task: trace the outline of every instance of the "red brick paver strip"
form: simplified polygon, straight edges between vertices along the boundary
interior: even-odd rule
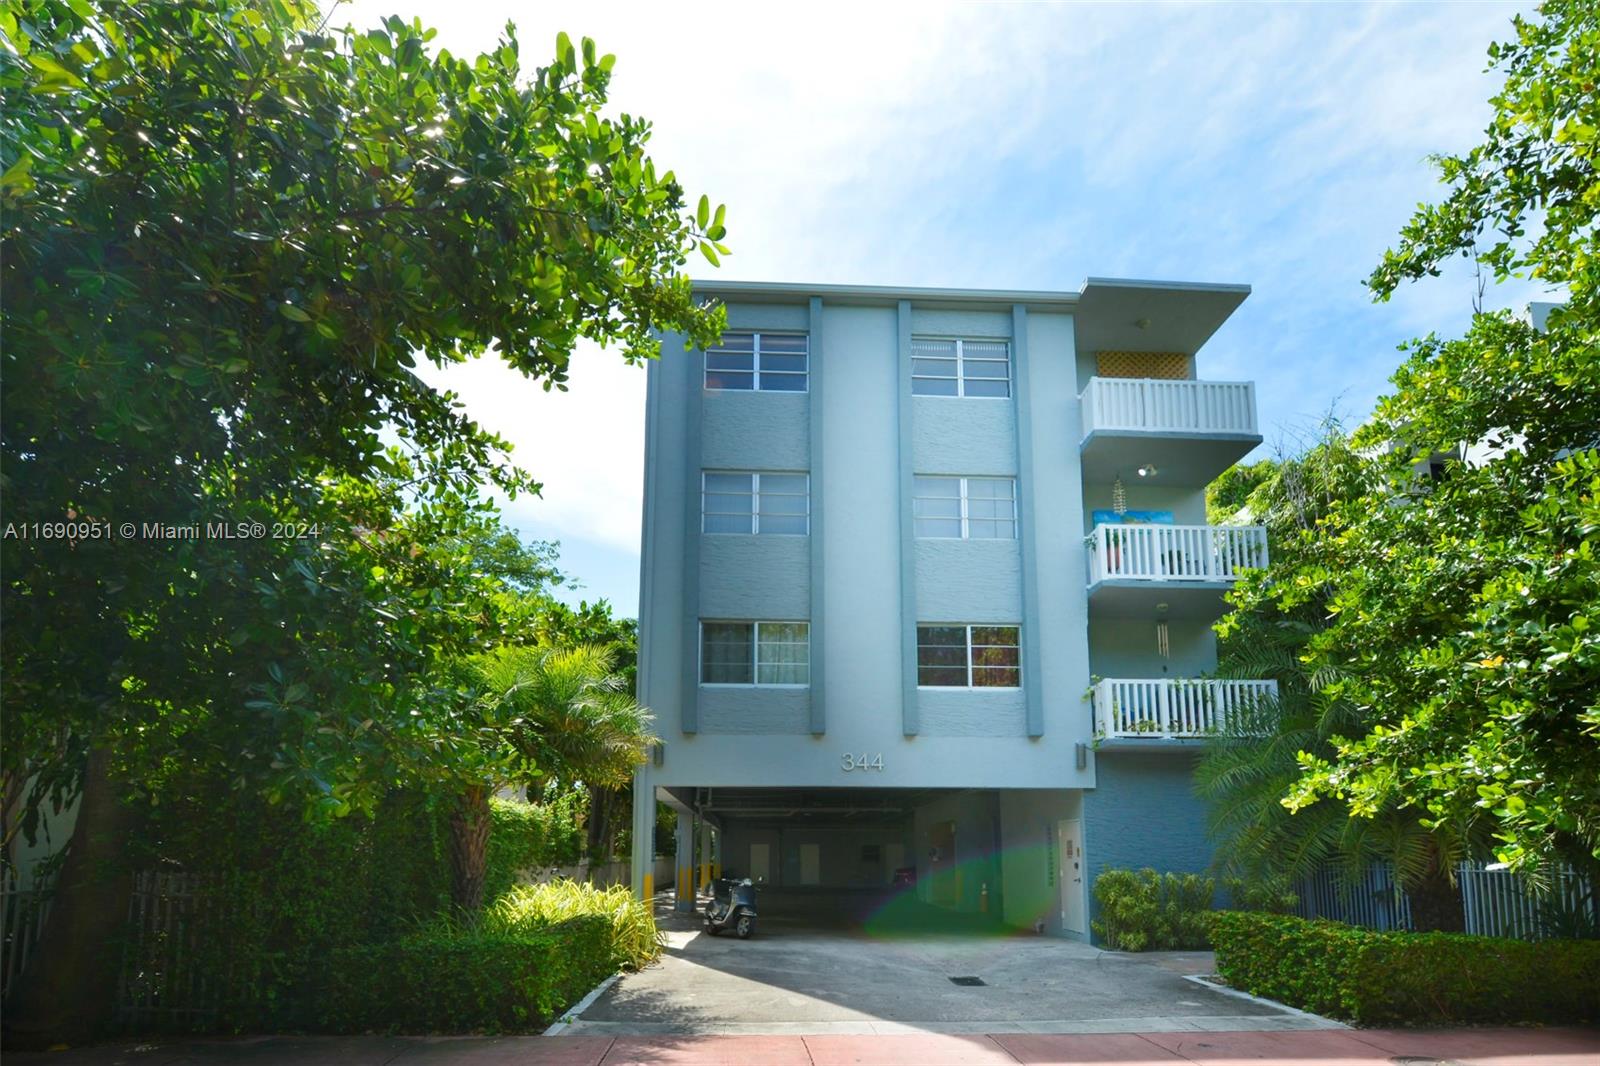
[[[1388,1063],[1390,1056],[1372,1044],[1363,1042],[1350,1031],[1321,1030],[1317,1031],[1177,1032],[1143,1034],[1145,1039],[1190,1061],[1205,1066],[1231,1066],[1238,1063],[1268,1062],[1287,1064],[1313,1064],[1317,1066],[1371,1066]]]
[[[1174,1053],[1167,1051],[1136,1034],[1080,1034],[1069,1035],[1001,1034],[990,1037],[1018,1062],[1030,1066],[1055,1066],[1059,1064],[1116,1063],[1128,1066],[1165,1066],[1186,1061]]]
[[[676,1064],[693,1064],[697,1066],[811,1066],[812,1060],[801,1036],[625,1036],[617,1037],[602,1061],[602,1066],[669,1066]]]
[[[403,1053],[391,1060],[390,1066],[599,1066],[613,1044],[613,1037],[571,1037],[559,1039],[536,1037],[515,1036],[511,1037],[439,1038],[412,1041]],[[285,1063],[298,1065],[296,1060],[286,1058]]]
[[[988,1036],[928,1034],[898,1035],[827,1035],[802,1037],[814,1066],[960,1066],[996,1064],[1015,1066],[1014,1058]]]
[[[1422,1030],[1353,1030],[1349,1034],[1394,1056],[1431,1057],[1482,1066],[1596,1066],[1600,1061],[1600,1030],[1491,1028],[1430,1031]]]

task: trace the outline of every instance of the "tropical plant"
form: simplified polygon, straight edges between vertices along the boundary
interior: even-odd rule
[[[1534,18],[1514,18],[1515,39],[1490,47],[1490,62],[1505,78],[1482,142],[1464,154],[1436,160],[1448,191],[1442,203],[1420,207],[1368,283],[1376,298],[1387,299],[1404,280],[1430,277],[1457,254],[1474,260],[1484,282],[1525,278],[1564,292],[1564,303],[1540,323],[1477,306],[1463,338],[1418,340],[1357,444],[1389,448],[1380,494],[1347,505],[1327,525],[1318,569],[1301,575],[1329,605],[1330,624],[1305,647],[1308,670],[1337,672],[1336,695],[1359,710],[1360,727],[1336,737],[1331,753],[1306,752],[1291,805],[1335,798],[1357,816],[1400,805],[1423,810],[1431,826],[1482,818],[1493,825],[1499,859],[1530,871],[1564,860],[1600,875],[1600,538],[1600,152],[1600,6],[1581,0],[1547,0]],[[1447,462],[1441,478],[1418,479],[1411,459],[1461,449],[1464,461]]]
[[[567,648],[509,646],[466,659],[451,679],[459,697],[449,712],[419,717],[419,747],[427,753],[418,771],[455,790],[456,799],[451,818],[454,902],[469,912],[482,906],[488,839],[492,824],[489,799],[496,787],[513,782],[527,784],[557,775],[613,787],[629,779],[654,742],[648,713],[626,690],[622,676],[614,672],[615,654],[608,646],[582,645]]]
[[[613,941],[624,964],[633,969],[641,968],[659,957],[664,941],[656,926],[649,901],[636,898],[628,887],[620,885],[602,888],[568,879],[544,884],[516,886],[493,902],[486,910],[482,923],[484,930],[502,933],[526,933],[582,915],[604,915],[610,920],[614,931]]]
[[[512,494],[535,487],[492,437],[414,373],[416,362],[453,363],[489,352],[547,388],[563,388],[571,352],[580,337],[618,346],[630,361],[655,355],[658,328],[709,343],[724,322],[720,310],[696,305],[683,264],[691,251],[718,258],[724,213],[686,193],[645,155],[649,123],[604,110],[614,58],[560,35],[548,65],[525,69],[514,33],[470,61],[433,48],[431,30],[394,18],[365,31],[335,30],[312,3],[237,4],[227,0],[21,0],[0,7],[0,232],[1,458],[8,535],[1,541],[5,808],[27,832],[40,805],[76,795],[80,814],[41,946],[7,1013],[16,1042],[82,1042],[113,997],[106,947],[127,907],[121,858],[140,808],[125,802],[147,767],[170,757],[215,760],[233,782],[325,818],[372,807],[394,782],[393,742],[415,708],[407,697],[444,662],[483,646],[449,589],[406,584],[386,561],[394,512],[362,497],[362,486],[397,473],[390,442],[409,453],[415,510],[444,525],[473,512],[484,481]]]
[[[1275,679],[1279,697],[1247,706],[1210,740],[1196,772],[1196,789],[1207,799],[1211,831],[1219,841],[1219,868],[1235,876],[1297,880],[1331,864],[1352,884],[1371,862],[1388,862],[1409,899],[1419,929],[1461,929],[1465,921],[1453,874],[1456,863],[1487,843],[1475,819],[1424,824],[1428,812],[1395,801],[1357,816],[1338,802],[1312,803],[1291,811],[1283,802],[1299,786],[1302,755],[1326,756],[1335,750],[1336,738],[1363,730],[1367,711],[1341,695],[1338,668],[1308,669],[1306,648],[1333,623],[1329,597],[1321,585],[1329,518],[1353,500],[1366,501],[1375,481],[1374,460],[1354,449],[1336,422],[1328,422],[1301,455],[1277,458],[1270,474],[1247,498],[1254,519],[1265,525],[1275,550],[1269,569],[1245,579],[1232,595],[1234,608],[1222,624],[1219,673],[1230,677]]]

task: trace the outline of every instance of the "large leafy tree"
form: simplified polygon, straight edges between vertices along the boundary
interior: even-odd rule
[[[97,958],[123,912],[115,877],[137,765],[164,750],[225,765],[239,783],[328,816],[373,803],[391,781],[388,749],[417,678],[478,647],[484,636],[470,610],[426,569],[376,561],[406,539],[382,537],[397,512],[371,485],[403,486],[424,518],[445,527],[471,512],[482,480],[513,494],[534,487],[494,439],[412,372],[417,360],[460,361],[491,351],[527,376],[559,389],[579,337],[617,346],[630,361],[654,355],[653,328],[678,330],[703,343],[721,328],[721,311],[694,305],[683,263],[697,247],[715,260],[723,217],[704,200],[691,212],[681,187],[647,158],[648,122],[604,112],[612,58],[560,36],[548,65],[525,70],[514,34],[472,61],[430,48],[431,31],[393,18],[368,31],[334,30],[305,2],[26,0],[0,9],[2,328],[0,463],[8,535],[3,542],[5,781],[9,810],[78,794],[81,808],[44,941],[6,1021],[13,1037],[78,1040],[110,997],[110,972]],[[204,530],[200,536],[161,536],[145,523]],[[209,535],[210,521],[244,532],[237,540]]]
[[[1306,670],[1352,713],[1323,750],[1304,750],[1285,802],[1300,811],[1333,798],[1359,818],[1394,809],[1415,809],[1426,829],[1483,819],[1492,827],[1500,859],[1530,871],[1556,860],[1583,863],[1600,859],[1600,461],[1600,214],[1596,150],[1600,108],[1600,10],[1591,4],[1554,0],[1541,6],[1538,18],[1515,20],[1515,40],[1492,47],[1489,58],[1506,76],[1485,141],[1465,154],[1438,160],[1449,193],[1441,204],[1422,206],[1368,284],[1385,299],[1405,280],[1433,275],[1455,254],[1474,259],[1486,281],[1528,278],[1565,289],[1564,305],[1539,326],[1506,313],[1477,311],[1464,337],[1416,341],[1372,420],[1355,436],[1356,449],[1373,457],[1370,485],[1326,514],[1295,568],[1266,574],[1244,592],[1285,606],[1314,595],[1324,603],[1323,621],[1298,652]],[[1418,460],[1460,454],[1424,473]]]
[[[1365,709],[1340,694],[1341,673],[1307,660],[1307,649],[1332,624],[1330,583],[1323,577],[1324,538],[1331,515],[1356,501],[1367,499],[1378,482],[1373,458],[1357,452],[1336,422],[1328,421],[1316,441],[1297,454],[1255,464],[1247,470],[1257,485],[1228,507],[1248,507],[1252,520],[1265,526],[1274,549],[1270,571],[1244,583],[1235,596],[1235,608],[1222,625],[1219,672],[1227,676],[1277,680],[1278,700],[1248,709],[1209,743],[1196,773],[1197,790],[1206,798],[1222,864],[1238,875],[1298,880],[1332,864],[1352,884],[1372,861],[1388,862],[1409,900],[1414,921],[1419,929],[1460,930],[1465,920],[1452,875],[1453,863],[1484,847],[1478,819],[1423,825],[1429,812],[1395,797],[1358,816],[1339,800],[1328,797],[1290,812],[1281,801],[1300,783],[1302,756],[1331,757],[1337,738],[1365,731]]]

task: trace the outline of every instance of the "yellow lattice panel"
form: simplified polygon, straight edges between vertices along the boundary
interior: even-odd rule
[[[1101,351],[1097,353],[1097,374],[1102,377],[1166,379],[1187,380],[1190,376],[1190,356],[1183,353],[1160,352]]]

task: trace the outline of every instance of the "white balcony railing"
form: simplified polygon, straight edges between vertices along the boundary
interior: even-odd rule
[[[1198,738],[1227,730],[1231,720],[1260,701],[1276,699],[1278,687],[1276,681],[1177,679],[1104,679],[1094,685],[1092,695],[1096,735],[1105,738]]]
[[[1083,434],[1087,436],[1091,431],[1134,431],[1206,434],[1211,433],[1250,435],[1258,434],[1254,383],[1093,377],[1081,397]]]
[[[1089,584],[1109,579],[1129,579],[1159,581],[1202,581],[1223,582],[1237,580],[1243,569],[1266,567],[1268,560],[1266,528],[1257,526],[1189,526],[1152,524],[1144,525],[1096,525],[1089,541]]]

